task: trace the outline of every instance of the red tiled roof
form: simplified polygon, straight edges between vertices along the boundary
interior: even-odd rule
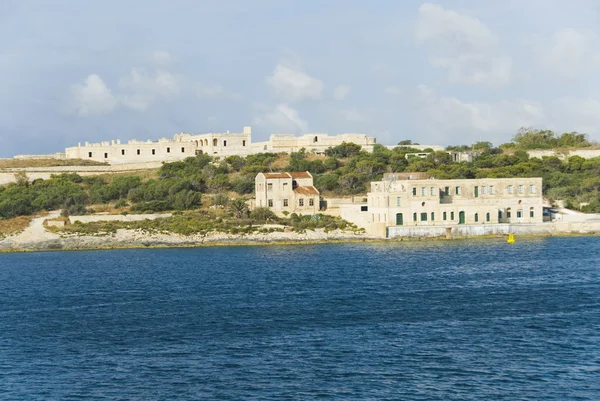
[[[309,172],[292,172],[288,174],[290,174],[292,178],[312,178],[312,177]]]
[[[288,173],[264,173],[265,178],[292,178],[290,174]]]
[[[306,195],[319,195],[319,191],[313,186],[299,186],[294,189],[294,192],[299,194]]]

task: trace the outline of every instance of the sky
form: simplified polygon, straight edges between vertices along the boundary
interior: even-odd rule
[[[591,139],[600,141],[600,0],[451,0],[432,2],[405,0],[117,0],[0,0],[0,157],[58,152],[78,143],[117,139],[153,140],[179,133],[241,132],[244,125],[252,125],[254,141],[266,140],[274,133],[363,133],[377,137],[378,143],[393,145],[404,139],[430,145],[469,144],[482,139],[497,144],[509,141],[520,127],[587,133]]]

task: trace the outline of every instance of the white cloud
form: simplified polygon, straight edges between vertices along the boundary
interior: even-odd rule
[[[334,99],[338,100],[342,100],[347,96],[351,89],[351,87],[346,85],[339,85],[334,89],[333,94]]]
[[[228,91],[219,84],[198,84],[197,88],[196,93],[201,99],[218,99],[231,100],[236,101],[241,99],[241,95],[234,93]]]
[[[310,76],[299,68],[289,67],[280,62],[275,68],[273,75],[266,77],[266,83],[273,88],[277,96],[287,102],[292,102],[307,99],[321,99],[324,86],[321,81]]]
[[[160,70],[157,70],[153,73],[149,73],[144,69],[136,68],[132,68],[130,74],[120,79],[119,83],[119,87],[127,93],[120,96],[122,104],[139,111],[144,111],[148,109],[153,102],[159,98],[170,98],[179,93],[180,91],[179,79],[169,72]]]
[[[465,102],[453,97],[438,96],[433,89],[424,85],[417,87],[417,98],[416,105],[419,110],[417,124],[420,131],[428,133],[431,139],[454,144],[482,139],[499,142],[506,141],[521,127],[538,126],[544,123],[546,119],[542,105],[538,102],[523,99],[509,100],[492,103],[480,102]]]
[[[118,101],[111,91],[97,74],[91,74],[85,79],[84,84],[76,84],[71,86],[72,104],[72,111],[81,116],[91,116],[109,114],[117,107]]]
[[[152,60],[154,65],[164,68],[169,67],[172,63],[172,59],[171,54],[165,51],[155,51],[152,55]]]
[[[281,103],[276,106],[273,110],[267,112],[262,115],[255,118],[253,124],[264,127],[266,129],[278,132],[288,132],[295,133],[306,132],[308,127],[307,122],[300,117],[298,111],[287,104]]]
[[[490,30],[486,25],[476,18],[458,13],[452,10],[446,10],[442,6],[429,3],[425,3],[420,7],[415,30],[415,36],[418,43],[428,46],[432,54],[431,63],[436,67],[448,70],[448,77],[451,82],[458,83],[496,87],[505,85],[512,79],[513,59],[501,51],[498,38]]]
[[[399,87],[395,86],[389,86],[384,89],[384,93],[396,96],[401,94],[402,92],[402,91]]]
[[[563,131],[576,131],[589,134],[597,138],[600,133],[600,100],[591,97],[579,98],[572,96],[557,99],[552,102],[554,120],[552,124],[556,129]]]
[[[120,107],[125,107],[139,111],[145,111],[155,102],[161,100],[172,100],[181,93],[181,78],[162,68],[158,68],[150,72],[143,68],[132,68],[129,74],[121,78],[118,82],[119,91],[115,95],[99,76],[95,74],[88,76],[83,85],[79,84],[71,85],[71,109],[81,116],[86,116],[108,114]],[[170,64],[171,60],[170,55],[165,52],[155,52],[152,56],[156,63]],[[216,88],[212,87],[213,93]]]
[[[542,66],[550,69],[560,77],[571,79],[592,71],[600,66],[600,44],[595,33],[588,31],[581,31],[570,28],[557,30],[553,36],[550,44],[546,46],[540,59],[542,62]]]

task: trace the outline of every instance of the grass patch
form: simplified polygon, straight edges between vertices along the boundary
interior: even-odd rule
[[[33,216],[20,216],[13,218],[4,220],[0,220],[0,238],[13,234],[16,234],[21,232],[28,227],[32,220]]]
[[[16,168],[39,167],[49,167],[72,166],[105,166],[108,164],[89,160],[77,159],[69,159],[65,160],[53,159],[34,159],[30,160],[10,159],[0,159],[0,169],[5,168]]]

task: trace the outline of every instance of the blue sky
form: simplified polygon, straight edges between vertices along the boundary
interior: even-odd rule
[[[592,139],[600,140],[600,1],[585,0],[424,1],[290,0],[119,0],[0,0],[0,158],[22,153],[51,153],[82,142],[116,139],[156,139],[180,132],[239,132],[245,124],[253,126],[254,140],[265,140],[271,133],[359,132],[377,136],[380,143],[394,144],[403,139],[442,145],[488,140],[498,144],[509,140],[521,126],[588,133]]]

